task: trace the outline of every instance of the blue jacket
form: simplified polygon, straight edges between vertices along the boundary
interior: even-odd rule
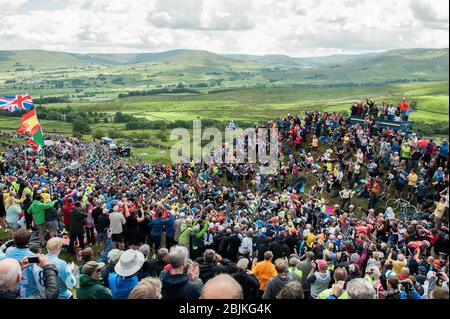
[[[397,181],[398,183],[403,185],[407,183],[407,178],[409,174],[404,170],[402,170],[399,175],[397,179]],[[405,176],[406,179],[401,178],[400,175],[400,174],[404,176]]]
[[[11,247],[6,250],[6,252],[2,258],[11,258],[16,260],[20,262],[24,257],[31,256],[37,256],[27,248],[23,248]]]
[[[399,154],[401,150],[401,146],[396,142],[394,142],[392,146],[392,152],[399,152]]]
[[[42,270],[37,264],[33,264],[23,270],[22,275],[22,280],[18,286],[21,292],[20,293],[22,297],[26,297],[38,294],[39,292],[39,288],[41,283],[36,281],[36,277],[39,277],[40,270]],[[0,260],[6,258],[11,258],[16,260],[20,262],[24,257],[31,256],[37,256],[27,248],[22,248],[12,247],[7,249],[5,254],[0,257]]]
[[[170,238],[173,238],[175,234],[175,230],[174,228],[175,218],[172,216],[171,216],[167,218],[168,221],[166,225],[166,236]]]
[[[58,273],[58,286],[59,288],[58,299],[69,299],[72,295],[70,289],[76,286],[77,282],[76,278],[71,272],[67,263],[63,260],[58,258],[58,256],[50,254],[46,254],[47,257],[50,263],[54,264],[56,266]]]
[[[203,284],[200,280],[195,283],[192,282],[187,274],[177,274],[175,275],[165,270],[160,274],[160,278],[162,285],[162,291],[161,291],[163,299],[197,299],[200,297]]]
[[[442,143],[440,146],[439,155],[443,157],[446,157],[448,155],[449,149],[449,144],[447,143]]]
[[[162,220],[160,217],[158,217],[154,219],[149,223],[150,232],[150,236],[160,237],[162,233],[164,225],[166,225],[169,221],[169,219]]]
[[[415,299],[422,299],[421,295],[415,290],[417,289],[413,289],[411,293],[411,294],[414,300]],[[408,299],[408,295],[405,291],[401,290],[400,293],[400,299]]]
[[[137,285],[139,281],[136,275],[126,278],[121,276],[116,273],[110,273],[108,280],[110,291],[111,289],[113,299],[127,299],[129,295],[133,288]]]
[[[436,171],[433,177],[434,180],[439,182],[440,181],[442,180],[444,176],[444,172],[442,172]]]

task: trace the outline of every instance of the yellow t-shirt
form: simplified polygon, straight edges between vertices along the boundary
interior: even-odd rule
[[[308,247],[312,247],[312,243],[313,244],[316,237],[314,234],[310,233],[309,233],[306,238],[306,243]]]
[[[401,261],[396,260],[392,262],[393,267],[393,271],[399,276],[401,273],[402,268],[404,268],[407,264],[406,258],[405,260]]]
[[[434,212],[435,217],[439,218],[440,219],[441,219],[445,211],[445,201],[444,203],[440,202],[439,202],[436,207],[435,211]]]
[[[417,174],[413,173],[410,173],[408,176],[408,185],[411,186],[416,186],[418,177]]]
[[[392,252],[388,257],[388,261],[392,263],[393,268],[392,269],[395,274],[399,276],[400,276],[402,268],[406,266],[407,264],[407,260],[405,259],[402,261],[396,260],[392,260]]]
[[[326,165],[328,173],[329,171],[330,173],[333,169],[333,164],[330,162],[329,161]]]

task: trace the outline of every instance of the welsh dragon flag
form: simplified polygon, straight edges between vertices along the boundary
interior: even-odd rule
[[[36,110],[34,108],[23,115],[21,119],[21,123],[19,128],[15,131],[22,134],[27,133],[33,137],[26,142],[36,150],[38,150],[44,146],[44,139],[42,130],[36,114]]]

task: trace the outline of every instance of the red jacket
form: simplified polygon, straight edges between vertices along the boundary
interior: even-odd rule
[[[63,221],[65,225],[69,225],[70,223],[70,213],[74,208],[75,207],[73,203],[71,204],[64,204],[61,208],[63,215]]]
[[[400,104],[400,109],[401,111],[405,111],[409,109],[409,102],[406,101],[402,101]]]

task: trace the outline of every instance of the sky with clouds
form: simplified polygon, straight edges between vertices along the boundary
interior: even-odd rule
[[[222,0],[0,0],[0,50],[25,49],[39,49],[86,53],[153,52],[182,48],[204,50],[220,53],[271,54],[286,54],[292,56],[316,56],[343,53],[354,53],[402,48],[441,48],[449,46],[449,0]]]

